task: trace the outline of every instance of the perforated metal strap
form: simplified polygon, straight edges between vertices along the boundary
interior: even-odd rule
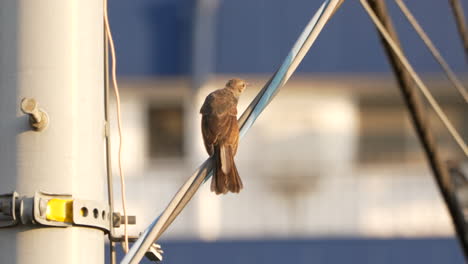
[[[96,201],[78,199],[74,198],[69,194],[55,194],[39,191],[32,197],[20,197],[17,192],[0,195],[0,228],[11,227],[20,224],[29,225],[38,224],[46,226],[66,227],[73,226],[85,226],[93,228],[98,228],[108,233],[111,217],[108,204]]]

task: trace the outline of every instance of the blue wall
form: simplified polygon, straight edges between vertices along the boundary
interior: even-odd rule
[[[405,239],[354,239],[346,238],[344,239],[285,240],[221,241],[212,243],[196,241],[169,241],[161,243],[164,252],[164,263],[177,264],[197,263],[210,264],[262,264],[285,263],[298,264],[380,264],[460,264],[464,263],[462,254],[456,240],[449,238]],[[141,263],[151,263],[145,260]]]
[[[292,1],[276,0],[221,0],[217,17],[215,61],[213,71],[219,73],[271,73],[277,68],[310,18],[320,5],[321,1],[299,0]],[[132,1],[116,0],[110,2],[110,17],[115,37],[119,59],[119,74],[130,76],[167,75],[184,75],[190,73],[192,20],[194,0],[146,0]],[[389,69],[374,28],[358,1],[346,1],[328,25],[298,70],[304,72],[353,73],[360,72],[387,72]],[[449,62],[458,71],[466,70],[462,48],[448,2],[437,0],[425,0],[423,1],[406,1],[409,7]],[[392,0],[387,2],[408,56],[418,71],[429,72],[439,71],[439,68]]]

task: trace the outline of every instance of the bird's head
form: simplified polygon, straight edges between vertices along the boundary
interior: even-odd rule
[[[235,93],[236,95],[240,95],[245,89],[249,84],[245,81],[241,79],[235,78],[230,80],[226,83],[226,87],[232,89]]]

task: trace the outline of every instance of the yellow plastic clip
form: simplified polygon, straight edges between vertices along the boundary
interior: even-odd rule
[[[69,199],[61,199],[53,198],[55,199],[50,199],[47,204],[46,217],[47,220],[61,222],[72,223],[73,221],[73,200]]]

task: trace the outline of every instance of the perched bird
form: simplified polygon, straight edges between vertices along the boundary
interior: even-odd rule
[[[244,187],[234,162],[234,157],[237,151],[239,136],[239,130],[237,118],[237,106],[239,97],[248,84],[243,80],[235,78],[228,81],[225,87],[217,90],[209,94],[206,98],[200,110],[202,117],[201,125],[205,148],[213,160],[214,164],[213,178],[211,184],[211,190],[217,194],[225,194],[229,192],[237,193]]]

